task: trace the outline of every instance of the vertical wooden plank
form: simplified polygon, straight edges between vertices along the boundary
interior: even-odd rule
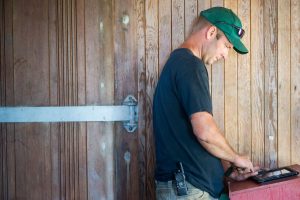
[[[86,50],[85,25],[85,0],[77,0],[77,11],[76,9],[77,17],[76,31],[77,35],[77,53],[78,75],[78,105],[86,105],[86,64]],[[79,123],[78,144],[79,148],[78,153],[78,162],[79,167],[78,176],[79,180],[78,181],[78,190],[79,194],[77,197],[77,199],[85,200],[88,199],[88,187],[87,180],[88,180],[87,173],[87,123]]]
[[[5,61],[4,63],[5,55],[5,48],[4,44],[5,40],[5,33],[4,35],[5,29],[5,18],[4,1],[2,0],[0,0],[0,12],[1,10],[0,19],[0,104],[2,107],[5,103]],[[1,128],[2,126],[2,124],[0,124]]]
[[[5,67],[4,58],[5,52],[4,54],[5,48],[4,43],[5,39],[4,34],[5,23],[4,19],[5,19],[4,5],[4,1],[0,0],[0,106],[5,106]],[[1,199],[5,199],[7,183],[7,179],[6,174],[7,174],[6,169],[6,138],[5,125],[1,123],[0,124],[0,197]]]
[[[252,0],[251,3],[251,49],[254,49],[251,53],[251,86],[252,120],[252,160],[254,163],[263,167],[264,165],[264,44],[263,9],[263,1],[259,0]]]
[[[220,129],[223,133],[225,129],[224,124],[224,86],[224,61],[220,61],[212,65],[212,71],[211,76],[212,82],[211,80],[212,94],[213,110],[214,118]],[[219,6],[224,6],[223,4],[223,0],[211,0],[211,5],[212,7]]]
[[[14,61],[13,42],[14,44],[13,35],[13,1],[11,0],[9,1],[4,1],[4,34],[5,36],[4,41],[5,55],[4,59],[5,67],[5,102],[6,106],[14,106]],[[14,124],[7,124],[5,129],[6,133],[6,182],[5,189],[6,193],[3,195],[8,199],[16,199],[16,167],[15,144],[15,129]]]
[[[300,28],[300,2],[297,0],[292,0],[291,3],[291,60],[291,115],[292,122],[291,129],[291,163],[300,163],[300,147],[299,149],[300,143],[300,120],[299,122],[300,116],[300,91],[299,93],[300,85],[300,81],[299,77],[300,71],[300,46],[299,48],[300,34],[299,32]]]
[[[277,0],[265,0],[264,3],[264,33],[268,33],[264,34],[265,48],[264,52],[265,64],[265,96],[264,100],[265,114],[265,166],[271,168],[277,167],[277,105],[278,107],[277,98],[277,85],[278,81],[277,74],[277,65],[278,67],[277,58],[278,53],[277,46],[277,41],[278,36],[277,33]]]
[[[77,97],[78,91],[77,83],[78,75],[77,55],[76,30],[76,25],[77,21],[76,14],[76,0],[70,0],[68,7],[69,7],[68,11],[69,21],[68,19],[69,33],[68,37],[69,43],[68,47],[69,53],[69,66],[70,64],[69,81],[70,86],[69,88],[70,96],[69,105],[78,105],[78,101]],[[70,199],[76,199],[79,191],[77,186],[78,182],[78,155],[77,157],[78,147],[77,143],[78,141],[78,134],[77,123],[70,123],[70,142],[69,140],[70,148],[70,176],[69,180],[70,184]]]
[[[237,86],[237,81],[238,83],[237,76],[238,72],[237,65],[237,53],[232,49],[229,53],[227,60],[225,60],[224,67],[224,87],[225,85],[224,94],[224,109],[225,133],[226,137],[233,148],[236,150],[238,149],[238,128],[237,126],[238,116],[237,104],[238,106],[237,91],[238,93]],[[237,1],[235,0],[225,0],[224,4],[226,8],[230,8],[233,12],[237,14]]]
[[[185,28],[184,35],[186,39],[189,34],[190,33],[193,21],[197,18],[198,14],[198,11],[197,0],[185,0],[184,11],[184,22]]]
[[[172,25],[171,21],[172,5],[172,1],[170,0],[164,0],[159,2],[158,10],[159,14],[158,22],[159,26],[159,41],[158,39],[159,45],[159,59],[158,57],[159,63],[159,71],[160,73],[163,68],[165,63],[168,58],[172,48]]]
[[[66,31],[67,31],[65,35],[66,37],[66,69],[65,73],[66,77],[66,91],[67,89],[66,98],[66,102],[68,106],[72,105],[73,104],[72,85],[72,81],[73,67],[72,62],[73,48],[71,47],[72,43],[72,39],[71,36],[73,31],[72,28],[72,22],[71,24],[72,15],[71,11],[72,7],[72,0],[65,0],[66,6]],[[72,149],[73,145],[72,146],[73,136],[74,136],[72,130],[73,123],[66,123],[67,131],[66,133],[67,139],[65,140],[67,148],[66,154],[67,158],[66,173],[66,198],[69,199],[74,199],[73,196],[73,175],[74,177],[73,170],[73,153]]]
[[[291,145],[291,34],[291,22],[290,24],[291,18],[290,10],[291,4],[291,0],[285,1],[278,1],[278,7],[277,11],[278,15],[278,166],[286,166],[291,164],[291,153],[290,149]]]
[[[184,25],[185,27],[184,20],[184,1],[182,0],[172,0],[172,50],[176,49],[177,48],[181,45],[184,40],[184,30],[185,32]]]
[[[63,9],[63,1],[59,0],[57,2],[57,41],[58,39],[57,46],[57,56],[58,54],[57,63],[57,68],[58,74],[57,72],[58,86],[58,105],[65,105],[64,98],[63,99],[64,93],[64,77],[63,73],[64,59],[64,53],[63,49],[64,44],[63,43],[64,39],[63,30],[64,30],[63,17],[64,10]],[[53,177],[54,184],[57,184],[57,188],[54,187],[53,190],[58,189],[59,193],[60,194],[57,194],[53,193],[53,197],[58,198],[65,198],[66,189],[65,188],[65,171],[64,164],[65,166],[64,154],[65,150],[64,149],[64,140],[65,136],[64,127],[63,123],[59,123],[58,126],[58,134],[53,136],[54,141],[56,138],[54,137],[57,137],[58,145],[57,143],[58,149],[58,153],[57,157],[58,161],[58,166],[53,170],[57,169],[58,171],[58,179],[60,180],[55,180],[55,177]],[[53,154],[54,158],[52,159],[55,159],[56,154]],[[54,161],[53,165],[57,164]],[[59,195],[58,197],[56,196]]]
[[[134,60],[136,67],[137,65],[138,87],[138,97],[137,95],[139,113],[138,128],[137,132],[138,136],[138,150],[139,184],[139,192],[138,199],[154,199],[154,181],[153,181],[155,165],[154,158],[154,148],[151,142],[153,141],[152,134],[146,130],[146,110],[148,109],[146,106],[146,81],[145,50],[145,2],[142,0],[134,0],[134,9],[135,11],[133,20],[136,25],[136,48],[134,48],[136,56]]]
[[[103,1],[105,0],[98,1],[94,0],[85,2],[85,35],[86,57],[86,103],[89,105],[105,105],[113,104],[114,100],[114,90],[113,37],[113,9],[113,2]],[[101,123],[95,123],[89,122],[87,125],[87,147],[88,193],[88,199],[114,199],[115,190],[114,189],[114,145],[113,122]]]
[[[0,55],[0,106],[5,106],[5,67],[4,58],[5,52],[4,54],[5,48],[4,43],[5,39],[4,34],[5,23],[4,19],[5,19],[4,5],[4,1],[1,0],[0,3]],[[6,140],[5,125],[1,123],[0,126],[0,160],[1,158],[0,165],[0,198],[4,199],[5,197],[5,192],[7,184],[6,177],[7,172],[6,171],[6,144],[5,142]]]
[[[114,43],[116,59],[115,60],[115,100],[117,104],[121,104],[125,97],[129,94],[137,96],[138,86],[138,79],[137,81],[138,70],[136,61],[137,53],[135,50],[137,47],[137,23],[135,18],[136,10],[133,10],[134,5],[134,1],[127,0],[125,1],[115,1],[115,22],[115,38]],[[140,178],[139,180],[140,173],[138,163],[138,152],[138,134],[136,130],[133,134],[127,133],[121,123],[116,123],[116,140],[115,144],[116,150],[116,188],[117,192],[116,199],[139,199],[138,194],[140,194]]]
[[[49,96],[50,105],[55,106],[59,105],[58,104],[58,54],[57,47],[58,49],[57,41],[58,43],[57,33],[57,29],[56,20],[58,19],[57,14],[57,0],[55,3],[48,1],[49,22],[48,26],[49,42],[49,71],[50,83],[49,92],[50,98]],[[50,125],[51,151],[51,199],[59,199],[59,160],[59,148],[58,146],[59,142],[58,137],[59,131],[58,124],[52,124]]]
[[[77,86],[74,80],[75,79],[76,67],[74,61],[74,54],[76,51],[76,43],[74,43],[74,5],[73,0],[68,0],[68,8],[67,12],[68,16],[68,22],[67,20],[68,28],[68,62],[69,67],[68,78],[68,86],[69,98],[68,105],[76,105],[76,102],[74,98],[77,91],[73,88]],[[68,123],[69,127],[69,138],[68,142],[69,148],[69,176],[68,180],[69,186],[69,198],[71,199],[75,199],[75,180],[76,176],[75,169],[76,162],[75,155],[75,146],[74,142],[76,134],[75,130],[74,129],[74,123]]]
[[[199,0],[197,1],[198,9],[198,16],[200,16],[200,12],[203,10],[205,10],[211,7],[211,1],[209,0]],[[212,66],[210,65],[206,65],[206,66],[208,73],[209,82],[210,92],[212,95]]]
[[[76,27],[77,20],[76,5],[76,0],[70,0],[70,8],[69,10],[70,14],[70,18],[69,22],[70,26],[70,47],[71,51],[70,58],[71,72],[70,76],[71,88],[70,86],[71,92],[71,105],[78,105],[78,74],[77,51],[77,47],[76,34],[77,36]],[[71,185],[71,199],[75,199],[77,198],[79,193],[78,186],[78,174],[79,170],[78,163],[78,152],[79,148],[78,143],[78,124],[76,123],[70,123],[71,127],[70,128],[71,138],[70,142],[71,150],[70,156],[71,162],[71,175],[70,179]]]
[[[251,156],[251,142],[252,134],[251,117],[251,69],[250,60],[251,54],[250,35],[251,37],[250,16],[250,1],[246,0],[238,0],[238,9],[237,13],[241,20],[243,25],[243,27],[246,32],[242,40],[244,44],[248,49],[249,53],[245,55],[238,55],[238,140],[238,152],[247,155]]]
[[[4,131],[4,127],[1,123],[0,126],[0,160],[1,158],[0,163],[0,197],[1,199],[5,199],[6,187],[7,183],[6,178],[6,142],[6,134]],[[2,101],[0,105],[1,107],[2,105]],[[0,35],[1,38],[3,36],[1,35]],[[0,7],[1,9],[1,5]]]
[[[68,46],[69,42],[68,37],[69,30],[68,19],[68,1],[64,1],[60,0],[58,2],[58,47],[58,63],[59,63],[58,67],[59,75],[58,74],[59,80],[58,82],[59,86],[59,94],[58,92],[59,105],[66,106],[70,105],[69,102],[69,87],[68,80],[69,82],[68,74],[71,72],[68,60],[69,60],[69,50]],[[70,170],[69,163],[69,147],[68,143],[69,135],[69,123],[60,123],[59,126],[60,130],[59,131],[59,159],[60,189],[60,198],[66,198],[66,199],[70,198],[69,193],[69,181],[70,173],[69,168]]]
[[[19,1],[13,6],[14,15],[13,19],[14,53],[14,79],[15,101],[16,105],[37,105],[41,106],[49,104],[49,76],[48,53],[48,1]],[[49,124],[46,123],[42,124],[22,124],[16,125],[16,166],[16,198],[41,199],[50,199],[51,189],[49,168],[50,164],[50,143]],[[31,188],[35,188],[33,191]]]
[[[211,0],[198,0],[197,3],[197,9],[198,7],[197,12],[198,16],[199,16],[201,11],[204,10],[205,10],[211,7]]]
[[[153,133],[152,120],[152,112],[153,96],[157,82],[158,78],[159,71],[159,67],[158,54],[159,54],[158,47],[158,32],[159,30],[157,18],[158,14],[158,0],[150,0],[145,2],[146,30],[146,62],[145,60],[146,66],[146,108],[147,108],[145,113],[146,123],[147,136],[146,140],[147,144],[147,155],[154,154],[154,149],[149,147],[154,146],[154,144],[152,137]],[[147,183],[151,192],[149,195],[149,199],[155,199],[155,194],[153,178],[152,181]],[[151,150],[148,153],[148,149]],[[152,177],[154,177],[154,172]],[[152,162],[154,163],[154,159]]]
[[[199,15],[201,11],[204,10],[205,10],[211,7],[211,0],[197,0],[198,10],[197,14],[198,13]]]
[[[75,38],[76,24],[77,23],[75,15],[76,11],[76,1],[68,0],[68,1],[59,1],[59,29],[58,34],[60,35],[58,44],[60,53],[59,78],[60,76],[59,84],[59,104],[67,106],[72,105],[77,105],[78,101],[77,97],[78,91],[77,81],[78,77],[77,52],[77,46]],[[77,144],[77,135],[78,131],[75,123],[61,123],[60,140],[61,157],[60,164],[61,177],[60,188],[61,193],[60,194],[61,198],[74,199],[78,191],[76,189],[78,169]]]

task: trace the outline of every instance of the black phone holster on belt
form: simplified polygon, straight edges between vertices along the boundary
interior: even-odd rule
[[[178,165],[178,169],[177,172],[174,173],[175,181],[177,192],[177,196],[180,196],[187,195],[188,188],[187,187],[187,183],[186,185],[184,170],[181,162],[178,162],[177,165]]]

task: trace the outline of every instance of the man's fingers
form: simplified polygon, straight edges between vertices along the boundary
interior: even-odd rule
[[[257,170],[256,172],[250,172],[242,174],[239,175],[243,177],[239,180],[244,180],[250,177],[258,175],[258,174]]]
[[[238,169],[237,171],[241,174],[245,173],[254,172],[256,171],[256,168],[255,170],[251,161],[248,156],[237,156],[236,160],[235,160],[234,164],[237,168]],[[245,170],[240,170],[240,169],[244,169]]]
[[[243,174],[244,177],[243,178],[244,180],[250,177],[258,175],[258,172],[249,172],[251,173],[247,173]]]
[[[239,174],[246,174],[254,172],[250,170],[252,169],[244,168],[236,168],[236,170],[237,170]]]
[[[248,173],[248,177],[254,176],[258,175],[258,171],[254,172]]]
[[[240,174],[241,173],[245,170],[241,168],[237,168],[237,170]]]

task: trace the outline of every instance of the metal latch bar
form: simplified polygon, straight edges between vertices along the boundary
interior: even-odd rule
[[[127,96],[122,105],[116,106],[63,106],[55,107],[57,106],[45,107],[0,107],[0,123],[21,123],[44,122],[96,122],[103,121],[101,122],[114,121],[122,121],[125,129],[129,132],[133,132],[137,127],[138,114],[137,103],[136,99],[132,95]]]
[[[66,107],[10,107],[0,108],[0,122],[11,122],[15,123],[22,122],[28,123],[33,122],[72,122],[95,121],[126,121],[130,120],[129,111],[129,106],[72,106]]]

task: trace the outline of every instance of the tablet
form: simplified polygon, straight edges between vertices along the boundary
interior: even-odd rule
[[[282,168],[278,168],[270,170],[261,170],[258,174],[258,175],[252,177],[253,180],[259,183],[263,183],[267,182],[284,178],[292,176],[295,176],[299,174],[299,172],[292,169],[288,167],[280,167]]]

